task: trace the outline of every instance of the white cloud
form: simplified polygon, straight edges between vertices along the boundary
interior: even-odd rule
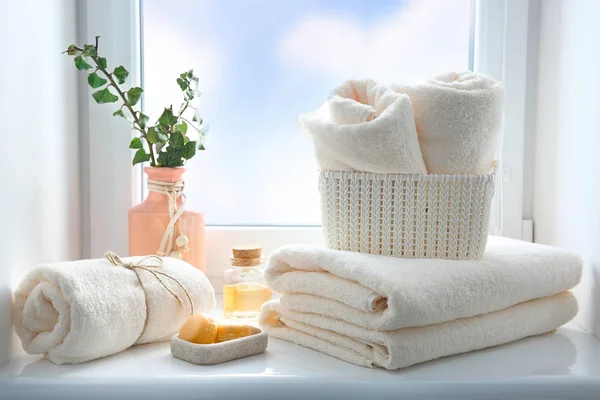
[[[386,82],[390,82],[427,76],[451,69],[466,69],[467,63],[469,28],[469,14],[470,0],[414,0],[398,11],[382,18],[375,24],[368,25],[356,19],[331,15],[314,15],[300,22],[280,42],[279,53],[283,62],[290,67],[301,69],[306,72],[340,80],[355,77],[370,77]]]
[[[176,110],[184,99],[176,81],[180,73],[192,68],[199,79],[199,85],[201,92],[208,93],[216,91],[222,76],[222,55],[216,43],[203,40],[198,40],[185,34],[178,25],[172,26],[165,24],[154,24],[151,29],[146,29],[144,46],[145,74],[146,108],[152,115],[157,116],[166,105],[173,104]]]

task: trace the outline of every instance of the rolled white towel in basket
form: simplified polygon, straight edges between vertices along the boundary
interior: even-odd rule
[[[43,265],[37,267],[25,276],[15,291],[13,311],[15,331],[20,338],[25,351],[30,354],[46,354],[52,362],[59,364],[77,364],[119,352],[135,344],[170,340],[191,313],[191,306],[185,292],[174,280],[179,281],[190,295],[195,313],[213,311],[215,304],[214,292],[206,276],[200,271],[184,261],[166,257],[161,267],[149,268],[156,271],[168,290],[147,270],[137,269],[143,289],[135,272],[122,266],[115,266],[106,259],[87,260]],[[157,265],[157,260],[146,260],[142,257],[132,257],[121,260],[125,263]],[[181,303],[177,299],[169,290],[176,294]],[[170,278],[159,273],[168,274]]]
[[[353,99],[342,97],[338,95],[335,95],[327,102],[330,115],[332,121],[339,124],[356,124],[370,121],[376,117],[375,109],[370,105],[361,103]]]
[[[504,91],[500,83],[486,75],[472,72],[462,73],[454,72],[438,76],[424,83],[409,85],[402,84],[392,85],[392,89],[400,93],[408,94],[411,100],[421,149],[428,173],[433,174],[488,174],[493,170],[495,153],[498,147],[502,120]]]
[[[382,367],[392,370],[443,357],[499,345],[527,337],[552,331],[573,319],[578,311],[577,300],[571,292],[564,292],[554,296],[533,300],[488,314],[415,328],[406,328],[388,332],[381,332],[360,327],[351,323],[310,313],[302,313],[289,310],[276,300],[264,305],[260,317],[260,323],[270,336],[289,341],[321,352],[351,363],[367,367]]]
[[[272,290],[282,293],[281,304],[291,311],[311,313],[341,320],[369,329],[384,331],[439,323],[500,310],[532,299],[554,295],[577,285],[582,274],[582,261],[579,256],[557,248],[500,237],[490,237],[483,259],[476,261],[422,259],[405,259],[340,251],[308,246],[285,246],[273,251],[267,263],[264,277]]]
[[[333,98],[317,111],[299,116],[299,127],[312,137],[319,166],[323,170],[354,171],[364,171],[378,173],[408,173],[423,174],[427,173],[419,145],[409,97],[395,92],[368,79],[367,81],[349,81],[337,89]]]

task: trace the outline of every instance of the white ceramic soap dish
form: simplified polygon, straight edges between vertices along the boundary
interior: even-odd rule
[[[176,358],[195,364],[202,365],[212,365],[262,353],[266,350],[268,343],[268,335],[262,330],[256,327],[252,327],[252,335],[213,344],[197,344],[182,340],[176,334],[172,337],[170,346],[172,355]]]

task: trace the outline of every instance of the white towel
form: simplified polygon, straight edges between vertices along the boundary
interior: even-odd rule
[[[309,312],[342,320],[370,329],[387,331],[401,328],[434,324],[496,311],[533,299],[554,295],[577,285],[582,274],[582,261],[579,256],[557,248],[500,237],[490,237],[482,260],[473,261],[424,259],[405,259],[333,250],[309,246],[283,246],[272,253],[266,265],[265,278],[270,288],[283,294],[281,304],[292,311]]]
[[[502,120],[504,91],[501,85],[491,77],[478,73],[469,72],[465,73],[449,73],[420,84],[410,85],[391,85],[396,92],[410,95],[421,149],[429,174],[488,174],[493,170],[495,153],[498,147]]]
[[[299,127],[312,137],[319,166],[323,170],[364,171],[378,173],[427,173],[419,145],[409,97],[377,84],[373,81],[349,81],[337,89],[333,98],[317,111],[299,116]]]
[[[288,310],[276,301],[270,302],[264,305],[260,317],[260,323],[270,336],[293,342],[360,366],[373,367],[379,366],[392,370],[447,356],[499,345],[527,337],[552,331],[574,318],[578,310],[576,298],[568,291],[551,297],[534,300],[489,314],[416,328],[406,328],[388,332],[380,332],[366,329],[338,320],[309,313],[301,313]]]
[[[375,109],[370,105],[361,103],[353,99],[342,97],[338,95],[334,95],[328,102],[330,116],[332,121],[339,124],[357,124],[373,120],[376,116]]]
[[[14,295],[14,325],[25,351],[30,354],[46,354],[52,362],[59,364],[77,364],[119,352],[135,344],[170,340],[190,314],[190,304],[185,294],[176,283],[161,275],[166,285],[182,299],[183,307],[148,271],[138,270],[148,296],[148,322],[144,331],[144,322],[146,318],[146,300],[144,292],[134,272],[125,268],[115,266],[103,259],[40,265],[26,275],[17,288]],[[163,266],[156,270],[170,275],[179,280],[191,295],[195,313],[213,311],[215,304],[214,292],[207,278],[202,272],[181,260],[165,257]],[[122,259],[126,262],[138,262],[141,256]],[[143,264],[155,265],[157,261],[147,261]]]

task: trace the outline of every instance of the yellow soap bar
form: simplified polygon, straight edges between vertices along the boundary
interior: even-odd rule
[[[252,335],[252,327],[247,325],[219,325],[217,329],[217,335],[216,342],[222,342],[230,340],[237,339],[248,336]]]
[[[217,335],[217,325],[213,319],[203,314],[196,314],[189,317],[182,326],[179,332],[179,338],[186,341],[198,344],[211,344],[215,342]]]

